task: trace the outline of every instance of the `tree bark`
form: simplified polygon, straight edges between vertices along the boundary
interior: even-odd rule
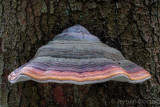
[[[110,107],[119,106],[125,107],[132,106],[145,107],[154,105],[155,106],[160,105],[160,22],[160,0],[80,0],[14,0],[0,0],[0,44],[1,42],[0,54],[0,106],[5,107],[72,107],[101,107],[112,106]],[[45,83],[43,84],[32,81],[22,82],[13,85],[9,83],[7,78],[9,73],[26,62],[33,58],[38,48],[48,42],[56,35],[62,32],[62,30],[75,24],[80,24],[88,29],[93,34],[98,36],[101,41],[121,51],[126,58],[134,62],[148,70],[152,74],[152,79],[141,84],[133,84],[110,81],[108,82],[97,84],[80,86],[69,84],[65,84]]]

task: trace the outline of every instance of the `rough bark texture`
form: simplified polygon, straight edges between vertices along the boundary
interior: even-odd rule
[[[145,107],[154,105],[155,106],[160,105],[160,0],[0,0],[0,41],[1,45],[0,52],[0,93],[0,103],[1,107],[50,107],[54,106],[57,107],[61,106],[70,107],[80,107],[84,106],[88,107],[123,106],[138,106]],[[64,29],[75,24],[80,24],[87,28],[92,34],[96,35],[105,43],[120,50],[126,58],[140,65],[149,71],[152,75],[152,79],[142,84],[137,84],[133,85],[128,83],[112,82],[114,81],[99,84],[78,86],[69,84],[57,84],[51,83],[41,84],[33,81],[23,82],[12,85],[8,82],[7,77],[10,72],[30,60],[35,54],[37,49],[41,46],[45,44]]]

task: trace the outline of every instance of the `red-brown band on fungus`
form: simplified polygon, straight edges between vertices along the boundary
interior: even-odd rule
[[[35,56],[31,61],[15,70],[8,76],[8,80],[12,83],[16,83],[22,81],[32,80],[43,83],[49,82],[62,83],[68,83],[81,85],[85,84],[89,84],[105,82],[111,80],[133,83],[140,83],[152,77],[146,70],[132,62],[124,58],[120,51],[110,47],[108,45],[104,44],[95,36],[90,34],[88,30],[83,27],[79,25],[74,26],[64,30],[61,34],[57,35],[54,39],[47,44],[39,48]]]

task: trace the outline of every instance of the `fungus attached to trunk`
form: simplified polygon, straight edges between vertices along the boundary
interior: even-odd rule
[[[105,82],[111,80],[133,83],[140,83],[152,77],[146,70],[134,63],[130,61],[125,59],[121,53],[121,52],[104,44],[95,36],[90,34],[88,30],[83,27],[79,25],[74,26],[64,30],[61,34],[57,35],[54,39],[47,44],[39,48],[34,58],[26,64],[20,67],[14,71],[8,76],[8,80],[12,83],[16,83],[22,81],[32,80],[43,83],[49,82],[62,83],[68,83],[81,85],[85,84],[89,84]]]

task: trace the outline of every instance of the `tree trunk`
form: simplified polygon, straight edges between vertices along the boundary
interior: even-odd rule
[[[0,0],[0,41],[1,45],[0,52],[0,90],[0,106],[3,107],[66,107],[104,107],[108,106],[112,107],[117,106],[138,106],[145,107],[153,105],[160,106],[160,22],[160,0],[76,0],[4,0]],[[32,81],[18,83],[13,85],[9,83],[7,78],[9,73],[26,62],[33,58],[38,48],[48,42],[56,35],[62,32],[62,30],[75,24],[80,24],[88,29],[93,34],[98,36],[101,41],[121,51],[126,58],[134,62],[148,70],[152,74],[152,79],[141,84],[133,84],[110,81],[108,82],[90,85],[84,85],[80,86],[69,84],[43,83],[43,84]]]

